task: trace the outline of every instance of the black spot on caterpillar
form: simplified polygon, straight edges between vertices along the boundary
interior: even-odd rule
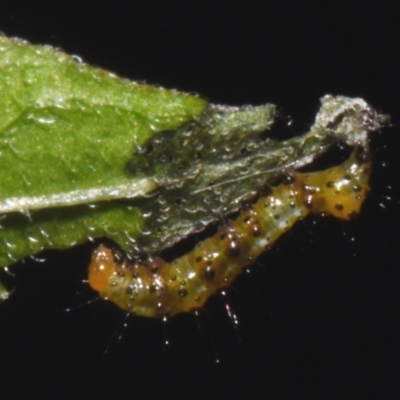
[[[254,203],[244,208],[236,219],[224,223],[213,236],[197,244],[193,250],[169,263],[155,255],[143,255],[132,261],[104,245],[100,245],[93,253],[89,268],[89,284],[102,298],[112,301],[122,309],[139,316],[156,317],[173,316],[182,312],[187,312],[203,306],[206,300],[220,289],[230,285],[235,277],[246,267],[254,263],[258,256],[270,248],[276,240],[300,219],[306,217],[309,213],[328,215],[347,220],[359,213],[361,206],[369,191],[369,179],[371,168],[367,149],[357,146],[345,163],[321,171],[308,173],[294,172],[290,180],[273,187],[268,195],[262,196]]]

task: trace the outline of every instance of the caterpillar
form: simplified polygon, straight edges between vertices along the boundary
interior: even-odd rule
[[[238,217],[223,224],[213,236],[197,244],[193,250],[169,263],[156,255],[142,255],[131,260],[118,254],[107,246],[101,245],[94,250],[89,267],[89,284],[101,297],[114,303],[124,310],[135,315],[149,317],[158,317],[171,316],[202,307],[208,298],[222,288],[230,285],[243,268],[253,264],[258,256],[271,247],[275,241],[298,221],[311,213],[332,216],[346,221],[359,213],[361,206],[369,191],[369,178],[371,170],[370,157],[365,147],[356,146],[347,161],[339,165],[317,172],[304,173],[294,171],[288,181],[272,187],[267,195],[261,196],[252,204],[244,206]]]

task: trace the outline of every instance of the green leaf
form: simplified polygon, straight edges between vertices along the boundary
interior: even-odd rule
[[[172,245],[181,238],[238,209],[241,202],[252,198],[262,186],[273,183],[280,174],[291,171],[311,162],[321,153],[338,141],[352,145],[367,146],[367,133],[380,128],[385,122],[384,116],[378,114],[362,99],[325,96],[313,127],[307,134],[285,141],[272,140],[264,133],[272,128],[276,117],[275,105],[232,107],[211,105],[200,97],[122,79],[108,72],[85,65],[79,60],[48,46],[35,46],[21,40],[0,36],[0,268],[47,248],[64,249],[92,238],[108,237],[127,251],[134,244],[153,253]]]
[[[19,40],[0,37],[0,153],[1,211],[8,212],[69,204],[100,200],[102,195],[95,193],[92,198],[72,201],[68,195],[64,201],[60,199],[33,204],[12,203],[9,199],[61,195],[74,191],[88,192],[95,187],[103,190],[105,198],[112,197],[113,191],[125,190],[126,185],[133,189],[140,180],[125,173],[126,164],[149,138],[158,132],[176,129],[204,110],[206,103],[202,98],[124,80],[108,72],[90,67],[50,47],[33,46]],[[142,183],[138,190],[145,194],[153,185]]]
[[[86,205],[114,199],[131,198],[145,194],[157,187],[152,177],[134,176],[127,170],[127,165],[148,139],[158,132],[175,129],[203,111],[207,103],[198,97],[124,80],[108,72],[90,67],[50,47],[34,46],[20,40],[0,37],[0,210],[2,215],[0,237],[0,267],[45,248],[64,248],[86,240],[91,236],[109,236],[125,244],[119,229],[114,235],[113,222],[118,229],[129,223],[129,235],[135,238],[140,230],[141,213],[134,209],[109,202],[101,207],[90,208]],[[62,207],[83,204],[85,207]]]

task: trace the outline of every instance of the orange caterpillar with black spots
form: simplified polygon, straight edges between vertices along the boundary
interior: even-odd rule
[[[346,220],[358,213],[369,189],[369,178],[371,166],[364,151],[360,148],[354,150],[349,159],[341,165],[318,172],[308,173],[294,172],[289,183],[283,183],[272,188],[271,193],[248,207],[234,220],[219,228],[216,234],[200,243],[189,253],[169,263],[156,256],[150,256],[145,259],[134,262],[127,260],[119,261],[112,250],[102,245],[94,251],[89,268],[89,284],[102,297],[115,303],[121,308],[139,316],[154,317],[172,316],[182,312],[187,312],[203,306],[206,300],[221,288],[228,286],[244,267],[254,263],[257,257],[267,249],[298,220],[305,217],[310,213],[329,215]]]

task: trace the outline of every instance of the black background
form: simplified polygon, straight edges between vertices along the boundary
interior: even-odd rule
[[[55,398],[222,398],[393,398],[399,396],[399,233],[399,103],[399,13],[387,2],[228,1],[123,1],[33,2],[14,1],[9,7],[3,1],[0,10],[0,30],[9,36],[18,36],[35,43],[50,44],[82,57],[85,61],[132,79],[201,94],[214,103],[235,105],[273,102],[293,117],[300,134],[310,125],[319,106],[318,98],[327,93],[362,97],[381,110],[392,115],[393,127],[374,137],[372,144],[375,160],[372,191],[359,218],[347,223],[328,218],[311,218],[297,224],[249,273],[239,277],[228,292],[229,304],[235,311],[240,322],[236,330],[226,314],[222,297],[212,298],[198,319],[191,315],[178,316],[165,325],[158,321],[124,316],[116,307],[103,301],[81,306],[96,295],[82,283],[93,243],[63,252],[47,252],[45,264],[29,261],[13,266],[15,277],[1,276],[15,291],[8,301],[0,304],[0,398],[21,398],[36,395]],[[166,337],[170,342],[168,349],[162,348]]]

